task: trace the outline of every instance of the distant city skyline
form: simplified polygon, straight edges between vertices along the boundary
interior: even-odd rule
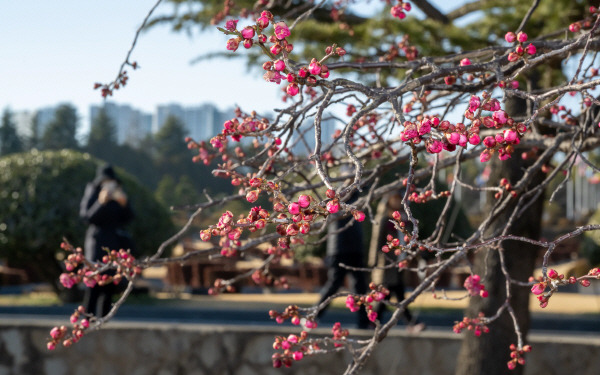
[[[79,131],[78,136],[81,141],[85,141],[93,120],[97,117],[101,109],[105,109],[108,116],[112,120],[115,127],[117,143],[138,146],[141,140],[148,134],[154,134],[158,132],[169,116],[175,116],[181,120],[186,130],[186,135],[198,140],[208,139],[220,132],[224,121],[234,117],[234,109],[221,110],[212,103],[199,103],[195,105],[184,105],[180,103],[158,104],[152,112],[147,112],[128,104],[111,101],[107,101],[101,105],[90,105],[84,116],[78,112],[80,120],[79,129],[86,128],[85,132]],[[73,103],[64,102],[53,106],[35,109],[15,111],[11,109],[17,132],[22,138],[31,137],[33,133],[33,123],[35,119],[38,134],[42,134],[48,125],[54,118],[55,111],[61,105]],[[90,122],[84,125],[81,121],[84,117]]]

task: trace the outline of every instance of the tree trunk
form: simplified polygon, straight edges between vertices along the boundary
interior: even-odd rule
[[[477,337],[470,331],[465,331],[456,369],[456,375],[498,375],[508,373],[507,363],[510,359],[510,344],[517,344],[517,337],[512,319],[506,310],[500,318],[489,325],[489,332]],[[474,272],[480,275],[489,294],[488,298],[475,297],[471,298],[465,316],[475,318],[481,311],[488,317],[494,315],[507,298],[506,282],[501,269],[499,252],[495,249],[485,249],[476,254],[474,262]],[[504,250],[505,265],[508,272],[514,280],[525,281],[532,275],[540,248],[523,242],[513,241],[502,241],[501,246]],[[544,198],[543,193],[514,223],[507,233],[534,239],[540,238]],[[492,165],[493,171],[489,181],[496,185],[501,177],[507,177],[512,185],[522,176],[524,171],[532,162],[523,160],[516,150],[511,159],[502,162],[495,159]],[[520,329],[525,339],[530,324],[529,303],[530,290],[526,287],[511,285],[512,296],[510,304],[514,311]],[[489,226],[488,233],[503,230],[518,199],[517,197],[512,205]],[[528,188],[535,187],[545,178],[541,171],[530,181]],[[517,375],[524,373],[522,365],[509,373]],[[509,111],[515,114],[519,111]],[[488,201],[494,201],[493,196]]]

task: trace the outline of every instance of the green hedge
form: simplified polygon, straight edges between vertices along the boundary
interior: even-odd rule
[[[0,258],[6,259],[13,265],[26,267],[36,273],[41,279],[55,283],[62,266],[57,259],[62,255],[59,246],[63,236],[76,246],[83,246],[86,225],[79,217],[79,206],[86,184],[94,178],[97,166],[104,162],[74,150],[46,151],[42,152],[34,150],[27,153],[15,154],[0,158]],[[160,243],[170,236],[175,231],[168,211],[156,201],[152,194],[133,177],[122,170],[117,169],[117,173],[132,204],[135,214],[135,218],[128,228],[136,244],[138,254],[149,254],[154,252]]]

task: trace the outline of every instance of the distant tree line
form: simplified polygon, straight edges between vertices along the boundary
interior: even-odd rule
[[[192,163],[193,153],[187,149],[185,141],[186,131],[180,119],[172,116],[167,118],[157,133],[149,135],[136,147],[126,144],[118,144],[115,124],[103,109],[93,118],[89,135],[81,143],[77,138],[77,133],[80,123],[76,108],[68,103],[58,107],[51,122],[40,132],[37,116],[32,119],[30,137],[19,137],[13,113],[8,108],[3,111],[0,129],[0,156],[37,149],[42,150],[53,150],[70,149],[85,152],[114,165],[122,168],[132,174],[143,184],[155,193],[157,198],[166,206],[184,206],[196,203],[204,190],[213,195],[232,192],[232,187],[227,181],[211,178],[210,171],[215,167]]]

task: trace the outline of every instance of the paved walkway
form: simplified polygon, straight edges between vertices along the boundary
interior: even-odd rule
[[[319,300],[319,295],[315,293],[237,293],[235,294],[223,294],[215,296],[201,295],[182,295],[186,303],[194,302],[201,305],[225,308],[230,308],[241,304],[251,307],[258,307],[267,305],[286,306],[292,304],[304,306],[311,306]],[[548,307],[541,309],[535,295],[531,295],[530,308],[533,313],[552,314],[597,314],[600,320],[600,295],[592,294],[557,292],[550,300]],[[464,309],[468,303],[465,291],[448,291],[445,296],[449,299],[441,299],[442,293],[438,291],[438,298],[433,298],[431,293],[422,294],[411,306],[412,309]],[[334,302],[334,306],[344,307],[344,298],[339,298]],[[593,292],[593,288],[588,291]]]

